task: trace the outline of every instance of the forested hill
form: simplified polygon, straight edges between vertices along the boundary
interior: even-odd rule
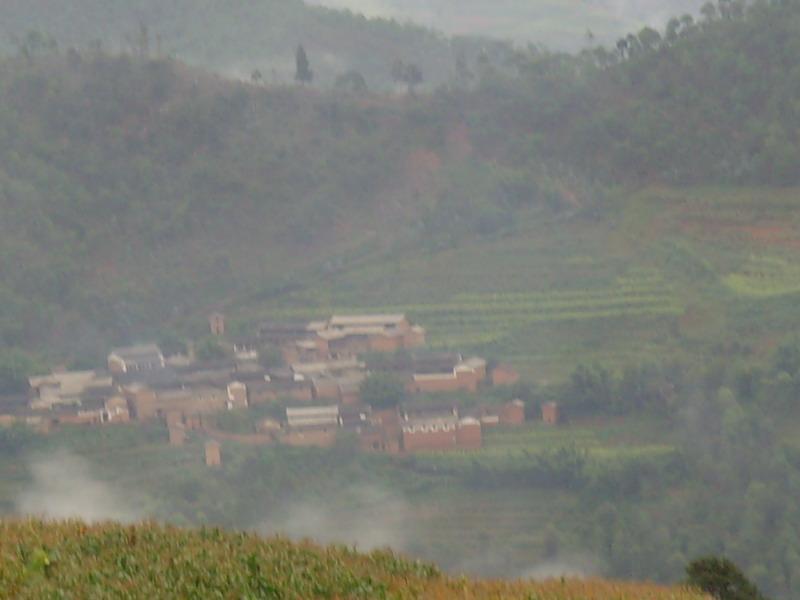
[[[502,60],[487,56],[462,66],[459,82],[431,94],[393,95],[230,81],[170,59],[22,44],[21,53],[0,63],[0,343],[48,353],[47,360],[67,358],[94,365],[109,345],[153,336],[173,322],[201,324],[203,312],[220,303],[238,306],[271,301],[297,286],[314,286],[365,260],[396,259],[406,250],[437,252],[514,232],[522,213],[573,216],[585,208],[597,209],[610,184],[743,182],[779,185],[799,182],[797,89],[800,84],[800,0],[757,4],[746,11],[727,1],[702,21],[676,20],[662,34],[649,29],[621,41],[617,50],[602,49],[577,56],[523,50]],[[394,303],[393,290],[378,302]]]
[[[453,66],[449,43],[442,37],[421,27],[374,19],[369,20],[351,13],[307,6],[300,0],[228,0],[221,2],[210,0],[128,0],[123,3],[100,0],[9,0],[2,5],[0,24],[0,47],[10,50],[32,30],[52,38],[64,49],[72,47],[82,49],[100,44],[107,50],[146,49],[154,55],[168,56],[230,74],[248,78],[257,69],[267,81],[290,82],[294,76],[294,51],[298,44],[304,44],[310,56],[317,81],[329,85],[338,76],[350,70],[359,70],[371,87],[391,86],[390,68],[395,59],[420,64],[428,81],[445,81],[450,75]]]
[[[800,181],[800,105],[796,102],[800,88],[800,3],[796,0],[769,0],[746,5],[741,1],[722,0],[719,4],[706,3],[702,18],[673,18],[662,32],[647,28],[620,39],[614,47],[583,52],[578,58],[543,53],[520,61],[514,77],[499,73],[469,102],[486,101],[478,110],[479,114],[492,105],[502,114],[507,130],[528,133],[528,143],[523,146],[542,158],[556,157],[606,181],[657,181],[666,183],[753,182],[769,184],[792,184]],[[504,132],[496,131],[497,138],[487,137],[487,143],[502,139]]]
[[[479,581],[444,576],[434,566],[405,559],[383,550],[365,556],[345,547],[322,548],[308,544],[294,544],[282,539],[264,540],[253,535],[228,533],[215,529],[188,531],[149,525],[123,527],[116,525],[88,526],[81,523],[46,523],[32,522],[0,523],[0,587],[12,597],[22,599],[60,596],[83,597],[118,595],[128,598],[183,597],[311,598],[508,598],[549,598],[553,600],[703,600],[706,595],[691,590],[644,584],[628,584],[600,581],[552,581],[538,584]]]

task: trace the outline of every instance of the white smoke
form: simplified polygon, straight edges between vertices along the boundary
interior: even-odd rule
[[[596,561],[586,556],[580,556],[576,557],[570,557],[560,558],[549,561],[542,562],[527,570],[521,576],[522,579],[528,579],[537,581],[541,581],[564,578],[567,579],[583,579],[598,576],[601,572]]]
[[[413,514],[405,501],[397,496],[373,486],[362,486],[349,491],[347,504],[332,505],[317,501],[299,502],[276,512],[277,516],[267,519],[257,527],[258,532],[267,535],[282,535],[296,540],[309,539],[322,544],[342,544],[355,547],[363,552],[381,548],[389,548],[400,552],[407,548],[412,534],[408,527],[413,521]]]
[[[132,506],[127,497],[117,492],[94,475],[90,464],[80,457],[67,453],[38,458],[32,461],[30,465],[32,480],[17,497],[15,503],[15,513],[22,515],[40,517],[50,519],[81,519],[88,522],[110,520],[122,522],[132,522],[142,518]]]

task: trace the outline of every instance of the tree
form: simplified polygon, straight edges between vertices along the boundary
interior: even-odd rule
[[[215,360],[225,358],[228,354],[216,338],[209,337],[198,342],[195,351],[197,358],[204,360]]]
[[[369,375],[362,383],[360,389],[361,400],[366,404],[370,405],[374,409],[381,409],[394,408],[404,401],[406,397],[405,387],[401,379],[389,373],[377,373]]]
[[[22,352],[15,350],[5,350],[0,352],[0,393],[8,394],[19,393],[25,390],[27,383],[27,378],[37,370],[37,366],[31,358]]]
[[[158,342],[159,346],[167,357],[187,353],[187,346],[185,341],[172,330],[167,330],[159,337]]]
[[[313,72],[310,67],[310,63],[303,45],[298,45],[296,52],[296,69],[295,80],[300,83],[305,84],[313,82]]]
[[[665,38],[667,42],[671,44],[677,41],[679,37],[679,33],[681,28],[681,21],[677,18],[671,18],[666,27],[665,34]]]
[[[620,38],[616,44],[617,51],[619,51],[620,59],[624,60],[626,56],[626,52],[628,51],[629,43],[626,38]]]
[[[251,82],[256,85],[262,84],[263,80],[263,75],[261,71],[258,69],[256,69],[252,71],[251,76]]]
[[[659,46],[662,40],[661,36],[658,31],[649,27],[645,27],[638,33],[638,40],[642,47],[648,50],[652,50]]]
[[[334,87],[338,89],[355,93],[364,93],[368,91],[368,87],[364,76],[359,72],[355,70],[351,70],[338,76],[335,81]]]
[[[766,600],[755,585],[749,581],[738,567],[728,559],[713,557],[705,557],[692,562],[686,567],[687,579],[687,584],[709,594],[716,600]]]
[[[285,360],[282,352],[277,346],[271,345],[262,347],[258,352],[259,363],[266,369],[271,369],[285,366]]]
[[[710,22],[714,20],[717,16],[717,8],[714,3],[709,1],[702,6],[700,11],[704,18],[705,22]]]
[[[423,74],[420,68],[416,65],[412,63],[407,64],[398,59],[393,64],[391,70],[392,79],[397,83],[401,83],[405,84],[409,95],[414,95],[416,86],[423,82]]]

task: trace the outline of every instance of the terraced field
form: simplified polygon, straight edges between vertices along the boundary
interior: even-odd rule
[[[660,457],[669,457],[675,450],[674,445],[649,422],[634,422],[619,423],[611,422],[554,428],[543,425],[535,425],[520,429],[489,429],[485,431],[483,448],[479,451],[418,454],[415,462],[424,467],[459,472],[479,467],[500,470],[513,470],[532,466],[536,456],[544,452],[562,448],[574,448],[586,452],[590,465],[601,464],[605,461],[633,460],[639,458],[656,459]]]
[[[800,293],[800,268],[779,257],[767,256],[751,256],[739,270],[725,277],[724,282],[734,293],[755,297],[769,297]]]
[[[269,316],[276,319],[312,319],[326,313],[350,314],[359,312],[378,313],[408,313],[413,320],[427,327],[429,346],[436,348],[469,349],[496,342],[523,328],[534,324],[598,320],[623,317],[628,318],[674,316],[682,313],[682,304],[658,271],[641,269],[619,278],[611,286],[579,289],[502,293],[465,293],[455,295],[447,302],[360,307],[338,306],[325,309],[291,308],[272,311]]]

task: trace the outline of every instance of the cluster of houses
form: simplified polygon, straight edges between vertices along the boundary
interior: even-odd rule
[[[409,396],[447,392],[475,393],[484,385],[512,385],[520,379],[512,368],[501,365],[489,370],[485,359],[425,351],[425,330],[402,315],[334,316],[327,320],[308,323],[261,323],[250,339],[225,341],[225,316],[216,313],[209,318],[210,329],[231,352],[222,360],[197,360],[189,356],[165,356],[155,343],[113,349],[107,360],[107,371],[55,371],[45,376],[31,377],[26,409],[17,415],[0,415],[0,423],[15,419],[46,428],[55,424],[83,424],[92,425],[161,420],[168,426],[170,443],[180,446],[191,431],[213,432],[213,414],[228,410],[280,402],[286,407],[283,419],[265,419],[256,425],[256,440],[300,446],[330,446],[343,433],[356,434],[364,450],[390,453],[480,448],[483,428],[499,425],[519,425],[525,422],[525,406],[519,401],[462,411],[455,403],[410,402],[389,410],[375,410],[361,401],[360,390],[369,373],[364,357],[383,353],[382,370],[391,371],[403,381]],[[258,360],[264,348],[280,351],[286,366],[266,369]],[[206,447],[206,460],[211,466],[221,463],[218,443],[213,440]],[[546,420],[558,421],[557,407],[547,407]]]

